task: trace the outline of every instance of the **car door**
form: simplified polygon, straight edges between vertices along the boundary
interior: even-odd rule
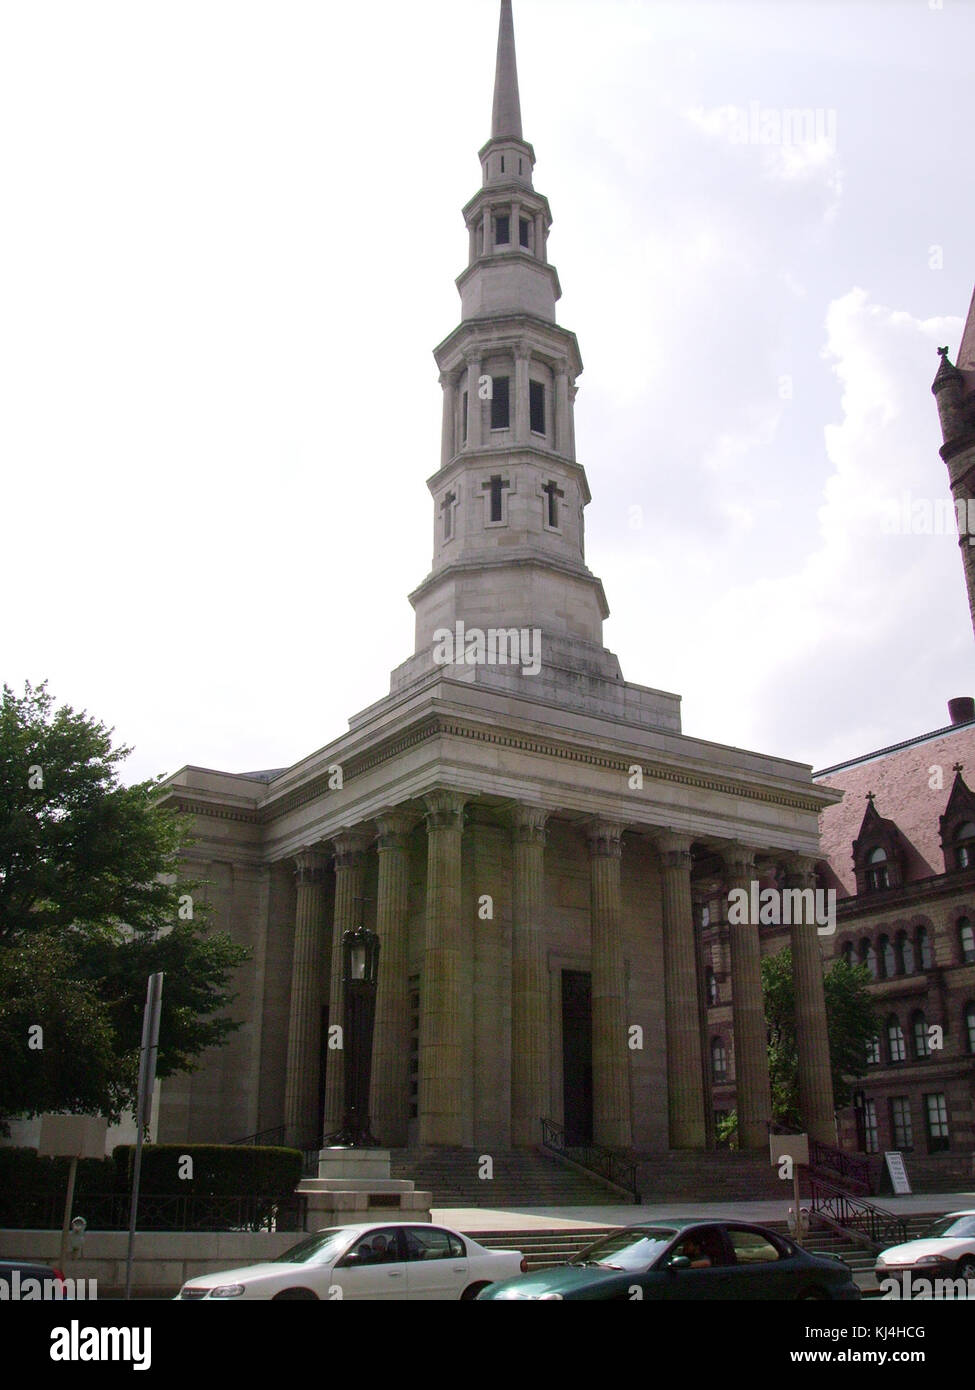
[[[406,1243],[408,1294],[409,1299],[459,1299],[469,1282],[469,1263],[464,1242],[454,1233],[434,1226],[419,1225],[403,1228]]]
[[[729,1224],[725,1229],[733,1257],[733,1293],[729,1296],[743,1300],[789,1299],[797,1296],[802,1273],[787,1246],[776,1239],[772,1234],[757,1228]]]
[[[377,1226],[357,1238],[350,1249],[337,1263],[332,1274],[332,1285],[341,1289],[341,1299],[368,1300],[405,1300],[407,1296],[407,1274],[401,1227],[382,1228]]]
[[[669,1301],[708,1301],[735,1297],[731,1287],[733,1274],[732,1256],[720,1225],[694,1227],[684,1231],[644,1280],[644,1297]],[[674,1265],[675,1259],[688,1258],[690,1242],[694,1243],[693,1265],[688,1266]]]

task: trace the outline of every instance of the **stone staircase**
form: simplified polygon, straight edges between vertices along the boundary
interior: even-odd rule
[[[771,1165],[766,1154],[723,1150],[699,1152],[677,1151],[640,1157],[638,1161],[637,1184],[643,1204],[655,1204],[672,1200],[703,1202],[786,1199],[786,1205],[791,1205],[791,1193]]]
[[[541,1151],[523,1150],[485,1154],[475,1149],[446,1148],[431,1149],[395,1149],[391,1151],[391,1177],[412,1179],[418,1190],[433,1192],[433,1207],[484,1207],[583,1206],[618,1205],[627,1202],[625,1196]],[[492,1177],[480,1177],[485,1155],[491,1159]]]

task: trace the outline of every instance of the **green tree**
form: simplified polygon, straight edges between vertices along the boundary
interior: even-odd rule
[[[865,966],[852,966],[842,959],[835,961],[823,980],[835,1109],[842,1109],[851,1104],[855,1081],[866,1073],[868,1049],[880,1026],[869,991],[870,973]],[[799,1129],[802,1125],[799,1097],[799,1069],[791,949],[787,948],[777,954],[763,957],[761,966],[767,1034],[773,1121]],[[737,1115],[733,1110],[718,1124],[718,1141],[733,1147],[737,1144]]]
[[[180,851],[188,842],[183,817],[160,805],[159,777],[127,787],[120,783],[118,769],[132,750],[112,745],[112,729],[67,705],[57,708],[44,683],[18,696],[5,684],[0,702],[0,1057],[0,1119],[58,1109],[117,1117],[134,1101],[147,975],[165,971],[157,1076],[193,1069],[203,1049],[222,1044],[239,1025],[229,1017],[231,971],[249,955],[224,932],[210,931],[200,883],[180,880]]]
[[[834,962],[823,979],[835,1108],[842,1109],[851,1104],[854,1082],[866,1072],[868,1047],[879,1026],[869,989],[870,975],[865,966],[852,966],[842,959]],[[798,1127],[801,1123],[799,1100],[799,1068],[791,949],[762,959],[762,976],[767,1030],[773,1117],[777,1122]]]

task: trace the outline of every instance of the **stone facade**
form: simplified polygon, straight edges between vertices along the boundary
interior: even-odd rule
[[[373,1131],[383,1143],[501,1148],[538,1143],[542,1118],[606,1145],[651,1152],[709,1144],[712,1105],[705,1065],[694,899],[759,875],[788,873],[819,855],[819,814],[841,794],[814,783],[806,765],[705,742],[681,733],[679,696],[629,683],[601,638],[609,605],[584,556],[585,471],[575,455],[574,408],[582,362],[574,336],[554,321],[560,281],[548,258],[549,206],[532,185],[534,152],[522,135],[510,2],[501,11],[492,137],[480,152],[482,187],[464,209],[470,262],[458,280],[462,323],[435,351],[444,398],[440,466],[427,483],[433,499],[434,565],[410,598],[416,613],[416,652],[392,672],[390,694],[351,719],[348,731],[291,768],[243,776],[186,766],[167,781],[169,801],[192,816],[196,841],[187,869],[208,882],[215,922],[252,947],[253,959],[239,973],[241,1031],[198,1072],[163,1086],[159,1140],[228,1140],[286,1125],[290,1141],[313,1147],[339,1120],[341,1065],[324,1041],[342,1009],[341,932],[364,923],[381,939],[371,1110]],[[736,996],[731,1011],[747,1146],[764,1148],[769,1105],[756,927],[745,927],[729,941]],[[812,925],[797,964],[805,1054],[818,1066],[826,1039],[820,989],[808,966],[818,948]],[[832,1138],[828,1070],[810,1091],[810,1127]]]

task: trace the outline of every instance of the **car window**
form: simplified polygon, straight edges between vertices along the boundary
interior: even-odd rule
[[[376,1228],[366,1231],[357,1238],[336,1267],[355,1267],[395,1263],[401,1263],[403,1259],[400,1241],[400,1227]]]
[[[409,1227],[406,1232],[407,1259],[412,1261],[462,1258],[466,1254],[462,1241],[452,1233],[437,1227]]]
[[[765,1235],[761,1232],[730,1227],[726,1230],[738,1265],[764,1264],[777,1262],[782,1256],[780,1249]]]
[[[975,1237],[975,1216],[953,1216],[949,1214],[934,1222],[923,1234],[921,1238],[964,1238]]]
[[[670,1266],[675,1260],[688,1261],[688,1266],[681,1264],[680,1268],[700,1269],[726,1265],[727,1259],[721,1233],[717,1227],[695,1227],[682,1235],[674,1244],[662,1262],[664,1268]]]
[[[283,1262],[299,1264],[331,1264],[344,1250],[349,1243],[349,1229],[334,1228],[321,1231],[296,1244],[280,1255],[272,1262]]]
[[[635,1227],[623,1229],[588,1246],[572,1261],[572,1265],[600,1264],[610,1267],[632,1270],[646,1270],[653,1261],[658,1258],[677,1234],[676,1228],[652,1227]]]

